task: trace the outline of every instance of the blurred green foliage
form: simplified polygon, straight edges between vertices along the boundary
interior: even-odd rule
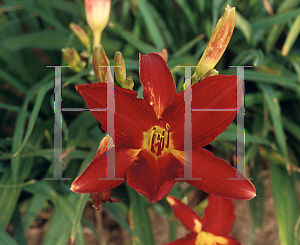
[[[252,226],[249,241],[252,245],[254,228],[262,229],[264,209],[264,179],[270,175],[281,244],[298,245],[299,222],[299,206],[295,187],[299,186],[300,148],[300,45],[299,32],[300,0],[272,0],[268,1],[275,14],[269,15],[261,0],[211,0],[173,0],[113,0],[110,21],[102,36],[102,43],[111,62],[115,51],[121,51],[125,59],[128,75],[132,76],[135,83],[134,89],[141,93],[142,89],[138,77],[138,55],[167,48],[169,55],[168,65],[174,77],[178,92],[182,90],[184,70],[175,66],[182,65],[196,65],[205,48],[214,27],[227,4],[237,8],[236,28],[226,51],[216,68],[222,74],[235,74],[236,70],[228,66],[254,66],[245,70],[245,104],[246,110],[245,119],[247,176],[252,178],[257,190],[257,197],[249,202],[252,219]],[[27,244],[24,234],[42,209],[49,208],[53,209],[52,220],[42,244],[66,244],[70,237],[79,244],[84,244],[82,222],[87,223],[81,214],[90,196],[76,194],[68,190],[72,181],[45,181],[45,178],[53,178],[54,90],[54,70],[45,65],[65,65],[62,60],[61,49],[65,47],[73,47],[80,51],[85,49],[68,27],[70,22],[78,23],[91,35],[86,23],[83,2],[79,0],[62,1],[30,0],[2,0],[0,7],[0,118],[0,238],[1,244]],[[92,159],[104,134],[97,121],[90,112],[62,112],[63,142],[63,176],[74,180]],[[104,205],[114,216],[117,221],[133,238],[134,243],[141,241],[143,245],[154,244],[146,208],[150,206],[163,217],[170,220],[170,239],[173,240],[176,225],[171,218],[171,212],[165,200],[152,204],[123,185],[114,192],[119,198],[126,198],[124,202]],[[62,107],[85,108],[84,101],[76,91],[74,85],[95,81],[95,77],[91,75],[92,66],[88,65],[84,70],[77,74],[67,68],[62,68]],[[236,128],[234,123],[211,144],[220,156],[230,153],[235,155],[236,143]],[[129,225],[128,220],[144,224],[149,237],[144,237],[141,227]],[[179,190],[176,185],[170,194],[181,198],[188,190]],[[9,236],[5,231],[10,222],[14,228],[14,237]],[[281,51],[283,45],[289,52]]]

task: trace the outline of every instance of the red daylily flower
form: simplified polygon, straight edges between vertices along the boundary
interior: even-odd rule
[[[184,204],[178,199],[174,197],[170,196],[167,197],[167,200],[174,211],[175,216],[179,219],[186,228],[193,233],[187,235],[183,238],[166,244],[164,245],[242,245],[234,237],[230,235],[232,228],[232,224],[235,220],[235,213],[234,215],[235,206],[232,200],[213,195],[210,195],[208,199],[208,205],[205,210],[203,218],[198,215],[195,211],[188,206]]]
[[[151,53],[140,56],[140,80],[143,86],[143,99],[137,97],[137,92],[115,86],[115,112],[114,116],[115,132],[115,178],[123,178],[123,180],[97,180],[106,177],[106,153],[98,154],[79,177],[74,181],[71,188],[74,192],[81,193],[99,192],[113,188],[121,184],[126,180],[129,186],[147,197],[150,202],[156,202],[166,196],[176,182],[175,178],[183,178],[184,160],[189,161],[184,154],[184,113],[185,107],[184,92],[177,93],[173,78],[164,58],[156,53]],[[205,146],[226,129],[236,116],[236,111],[192,111],[192,160],[193,178],[201,178],[201,180],[185,180],[189,184],[206,192],[215,194],[234,199],[252,199],[255,195],[255,188],[249,180],[227,180],[236,176],[241,179],[243,175],[222,159],[216,157],[210,152],[200,147]],[[243,82],[235,76],[218,75],[206,78],[192,86],[192,108],[235,108],[241,106],[242,90],[237,94],[237,82]],[[107,108],[107,83],[93,83],[95,84],[76,85],[77,90],[85,100],[89,108]],[[103,130],[107,131],[107,113],[100,111],[92,111],[93,115],[101,122]]]

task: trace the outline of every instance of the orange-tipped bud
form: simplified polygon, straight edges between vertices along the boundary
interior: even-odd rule
[[[80,26],[75,23],[71,22],[69,26],[70,28],[74,33],[83,45],[89,50],[90,50],[90,40],[86,33]]]
[[[199,79],[205,78],[206,73],[213,69],[218,62],[222,56],[227,47],[233,32],[235,24],[235,7],[231,8],[228,4],[224,13],[218,22],[214,30],[207,46],[197,66],[201,66],[196,68],[195,73]]]
[[[93,68],[97,78],[99,82],[103,82],[107,83],[107,67],[102,67],[105,66],[109,66],[110,64],[103,47],[101,44],[93,48]]]
[[[84,64],[81,60],[80,56],[75,48],[63,48],[62,51],[63,58],[65,62],[69,67],[70,65],[70,69],[74,70],[75,72],[79,72],[84,68]]]
[[[102,31],[103,31],[107,24],[109,19],[111,4],[111,0],[85,0],[85,5],[86,15],[87,21],[94,34],[94,47],[100,44],[101,36]]]

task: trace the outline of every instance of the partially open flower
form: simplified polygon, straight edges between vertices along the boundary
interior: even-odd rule
[[[107,24],[109,19],[111,3],[111,0],[85,0],[85,5],[86,15],[87,21],[94,34],[94,44],[93,46],[99,45],[100,43],[102,31],[103,31]]]
[[[235,216],[234,212],[235,208],[234,204],[232,200],[213,195],[210,195],[208,199],[208,205],[205,210],[203,218],[198,215],[195,211],[188,206],[182,203],[181,201],[174,197],[170,196],[167,197],[167,200],[174,211],[174,214],[191,233],[182,238],[164,245],[242,245],[234,237],[230,235],[232,229],[232,225],[235,220]]]
[[[216,73],[214,71],[212,74],[206,75],[210,70],[214,68],[222,56],[227,47],[232,35],[234,29],[235,23],[235,7],[231,8],[228,4],[224,13],[218,22],[212,34],[208,44],[197,66],[201,66],[196,68],[194,75],[197,75],[199,80],[205,77],[211,75]]]

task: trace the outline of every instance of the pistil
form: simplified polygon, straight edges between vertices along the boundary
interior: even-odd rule
[[[169,146],[169,138],[170,138],[169,134],[170,128],[169,124],[166,124],[166,129],[161,129],[161,128],[157,126],[153,127],[150,138],[150,150],[151,152],[156,154],[156,156],[160,156],[161,155],[164,148],[168,148]],[[165,133],[167,130],[167,139],[165,142]]]

